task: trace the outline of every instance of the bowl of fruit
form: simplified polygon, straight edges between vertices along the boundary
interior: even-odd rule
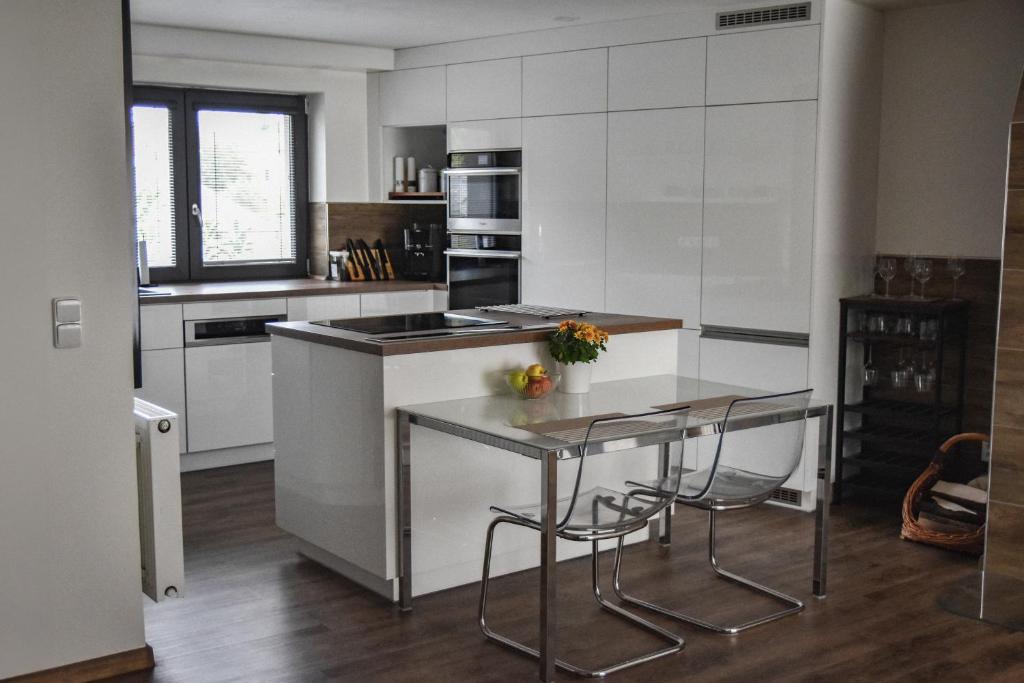
[[[540,363],[535,363],[524,369],[515,369],[507,373],[506,382],[516,395],[528,399],[535,399],[540,398],[552,392],[558,384],[559,374],[551,375]]]

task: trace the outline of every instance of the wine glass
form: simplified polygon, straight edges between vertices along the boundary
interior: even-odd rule
[[[928,259],[919,259],[915,261],[912,273],[913,277],[921,284],[921,290],[919,298],[924,299],[924,287],[926,283],[932,276],[932,262]]]
[[[895,259],[891,258],[879,258],[877,264],[877,271],[879,275],[883,280],[885,284],[885,292],[884,297],[889,298],[891,297],[889,289],[891,280],[895,277],[897,268]]]
[[[910,285],[910,290],[909,297],[914,298],[914,279],[913,274],[914,268],[914,264],[919,260],[916,254],[912,254],[905,257],[903,263],[904,270],[905,270],[909,277]]]
[[[946,266],[947,271],[953,280],[953,299],[957,299],[957,291],[958,279],[964,275],[966,271],[966,265],[963,259],[958,256],[953,256],[948,259]]]

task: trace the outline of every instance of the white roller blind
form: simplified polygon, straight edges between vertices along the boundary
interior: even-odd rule
[[[134,155],[135,211],[138,239],[147,241],[149,267],[170,267],[176,265],[175,198],[172,146],[172,132],[170,110],[166,105],[141,104],[132,106],[132,123]]]

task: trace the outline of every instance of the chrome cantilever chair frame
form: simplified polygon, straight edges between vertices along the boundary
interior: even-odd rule
[[[613,589],[617,597],[624,602],[653,611],[676,620],[692,624],[719,633],[733,635],[754,627],[780,619],[804,610],[804,603],[796,598],[721,568],[716,552],[716,512],[751,507],[767,500],[771,491],[738,501],[714,501],[709,499],[721,457],[722,443],[726,435],[730,415],[735,405],[747,402],[764,401],[804,396],[802,416],[778,421],[787,422],[798,420],[805,426],[807,410],[811,390],[800,391],[734,400],[729,406],[708,480],[700,493],[694,496],[677,495],[676,502],[708,510],[709,520],[708,560],[717,576],[771,598],[787,606],[786,608],[736,625],[723,625],[681,613],[627,594],[622,590],[621,579],[623,544],[621,538],[617,545],[613,571]],[[802,450],[804,429],[797,430],[799,443],[795,450]]]
[[[583,465],[587,456],[591,433],[595,425],[606,422],[618,422],[644,417],[676,415],[685,419],[689,410],[684,408],[594,420],[588,428],[584,444],[578,447],[579,461],[571,501],[563,518],[557,525],[557,535],[568,540],[592,542],[591,555],[592,591],[599,607],[653,634],[668,643],[666,647],[597,669],[587,669],[556,657],[555,666],[582,677],[601,678],[621,670],[681,651],[686,644],[683,638],[606,600],[601,591],[599,583],[599,541],[617,537],[620,548],[626,535],[646,528],[649,521],[671,503],[675,496],[648,490],[637,494],[659,499],[639,517],[614,529],[583,529],[569,526],[579,494]],[[493,519],[487,530],[478,615],[478,622],[482,632],[487,638],[519,652],[539,658],[539,651],[492,630],[485,621],[490,578],[490,565],[496,528],[501,524],[507,523],[538,530],[539,526],[536,522],[509,514],[502,514]],[[668,462],[669,441],[661,444],[664,462]],[[685,421],[676,441],[685,442]],[[628,510],[609,505],[609,509],[619,509],[621,519]],[[674,488],[678,494],[679,480],[677,475]],[[682,465],[682,452],[678,457]]]

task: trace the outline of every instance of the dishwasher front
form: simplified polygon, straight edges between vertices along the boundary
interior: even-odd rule
[[[265,329],[266,324],[286,319],[285,315],[185,320],[185,366],[188,451],[199,452],[273,442],[272,376],[270,336]]]

